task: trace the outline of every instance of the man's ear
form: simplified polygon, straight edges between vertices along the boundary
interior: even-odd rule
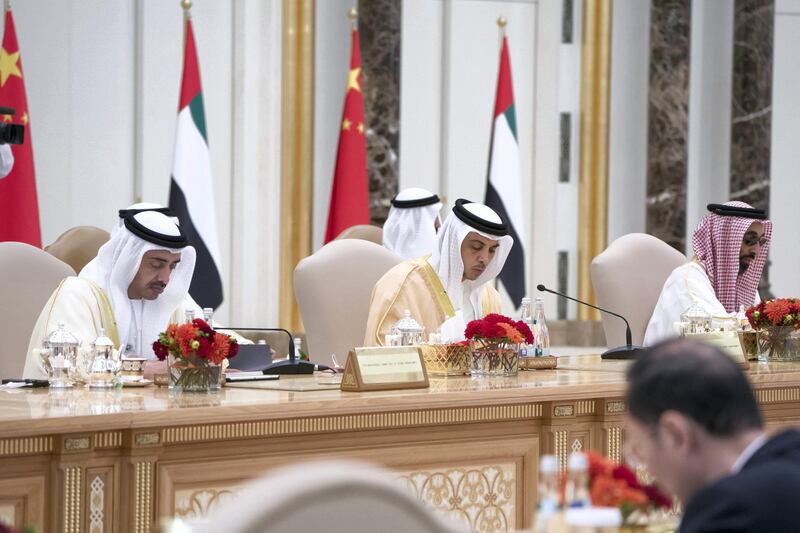
[[[690,419],[683,414],[676,411],[665,411],[661,416],[659,420],[659,431],[662,442],[672,450],[677,453],[684,455],[688,455],[694,452],[697,442],[697,437],[694,425]]]

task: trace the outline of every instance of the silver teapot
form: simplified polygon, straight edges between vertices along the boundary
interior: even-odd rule
[[[392,327],[391,334],[397,336],[400,346],[413,346],[422,344],[425,340],[424,335],[425,328],[418,323],[411,315],[410,310],[405,310],[403,318],[396,322]]]
[[[37,351],[53,388],[65,388],[70,387],[79,375],[78,368],[78,360],[80,348],[80,343],[76,337],[66,329],[65,323],[61,322],[56,330],[50,333],[43,343],[43,349]]]
[[[91,345],[91,350],[86,362],[86,373],[87,383],[90,388],[108,389],[115,386],[117,381],[117,376],[121,369],[121,359],[118,351],[115,350],[113,342],[107,336],[104,329],[101,328],[100,334],[97,338]]]
[[[690,307],[680,316],[680,332],[682,336],[689,334],[693,334],[706,333],[711,331],[712,321],[711,315],[701,307],[695,304]]]

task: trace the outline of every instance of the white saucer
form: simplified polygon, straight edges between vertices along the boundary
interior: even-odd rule
[[[153,381],[148,379],[142,379],[135,381],[122,381],[123,387],[144,387],[153,384]]]

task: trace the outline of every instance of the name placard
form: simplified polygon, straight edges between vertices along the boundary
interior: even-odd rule
[[[745,368],[749,368],[749,361],[745,356],[740,342],[738,332],[734,331],[718,331],[720,332],[699,333],[686,335],[687,338],[707,343],[715,346],[731,356],[734,360]]]
[[[382,347],[356,348],[349,352],[344,374],[341,383],[341,390],[350,391],[390,390],[395,389],[418,388],[427,388],[429,384],[426,368],[422,357],[421,350],[415,347],[405,346],[403,347]]]

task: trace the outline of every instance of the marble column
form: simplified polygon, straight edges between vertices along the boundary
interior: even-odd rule
[[[734,20],[734,54],[733,58],[731,156],[730,197],[764,209],[769,209],[770,166],[771,150],[774,20],[774,0],[736,0]],[[765,267],[759,287],[762,298],[770,298],[769,261]]]
[[[730,194],[732,199],[744,201],[758,208],[768,208],[770,163],[773,44],[774,10],[774,0],[735,0],[733,74],[732,91],[731,172]]]
[[[652,0],[650,20],[649,113],[648,137],[646,209],[646,232],[666,242],[681,252],[685,252],[685,221],[688,125],[690,29],[691,9],[690,0]]]
[[[367,162],[369,181],[371,219],[373,224],[382,225],[388,214],[390,200],[397,193],[399,170],[400,63],[401,53],[401,0],[359,0],[358,4],[362,70],[364,85],[364,102],[367,128],[366,133]]]

